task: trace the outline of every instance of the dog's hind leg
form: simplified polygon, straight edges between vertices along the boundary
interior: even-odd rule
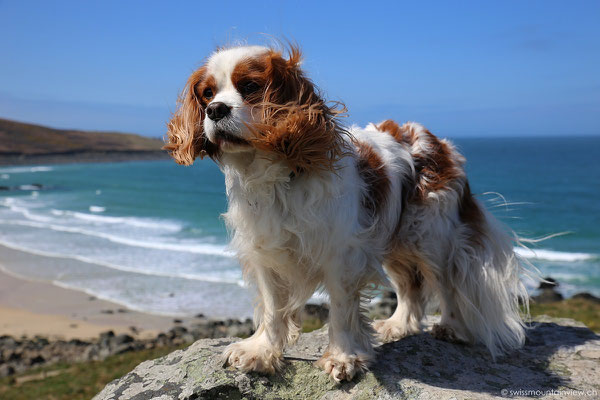
[[[387,259],[384,264],[385,270],[392,284],[396,294],[397,300],[397,306],[392,316],[384,320],[374,320],[373,327],[377,332],[379,340],[383,342],[390,342],[398,340],[406,336],[419,333],[421,330],[421,322],[424,311],[424,278],[419,267],[422,261],[407,253],[396,252],[394,256]]]
[[[441,320],[439,324],[435,324],[432,328],[431,335],[437,339],[455,343],[459,343],[463,344],[471,342],[473,339],[466,328],[466,324],[463,317],[460,309],[455,298],[457,294],[453,288],[446,283],[439,291],[441,315]]]
[[[481,211],[486,220],[479,229],[483,233],[475,237],[457,233],[456,238],[464,238],[455,243],[452,257],[440,286],[442,313],[442,322],[431,331],[434,336],[445,340],[477,342],[484,343],[493,357],[523,345],[525,338],[524,330],[519,311],[519,298],[526,298],[526,291],[520,279],[521,266],[513,251],[511,240],[489,213]]]

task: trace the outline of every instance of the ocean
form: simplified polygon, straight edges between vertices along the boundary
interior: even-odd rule
[[[199,313],[217,317],[250,317],[252,296],[244,286],[239,265],[227,247],[228,235],[220,215],[227,208],[223,176],[214,162],[198,160],[193,167],[183,167],[169,161],[0,167],[0,212],[0,244],[19,251],[46,256],[43,263],[1,265],[7,272],[27,278],[47,281],[119,303],[136,310],[169,315],[194,315]],[[554,137],[550,138],[517,138],[457,139],[453,141],[467,158],[467,169],[472,189],[494,214],[521,237],[538,238],[558,233],[565,233],[538,243],[529,250],[517,250],[545,275],[560,281],[559,290],[567,296],[584,291],[600,296],[600,137]],[[533,282],[527,281],[530,288],[535,289]]]

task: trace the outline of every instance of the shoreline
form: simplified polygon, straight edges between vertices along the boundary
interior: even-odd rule
[[[200,313],[211,319],[227,320],[231,319],[244,320],[252,315],[251,310],[252,299],[239,284],[206,280],[189,280],[185,277],[156,275],[139,271],[132,271],[82,258],[29,250],[10,243],[0,242],[0,270],[18,279],[45,283],[54,287],[76,292],[86,298],[94,297],[114,305],[112,310],[124,309],[153,317],[184,321],[193,321]],[[165,279],[164,284],[168,285],[171,279],[181,280],[201,293],[211,293],[214,297],[223,295],[223,299],[231,299],[231,303],[224,301],[213,303],[205,295],[184,310],[145,307],[139,300],[140,296],[130,290],[146,283],[147,277]],[[98,276],[107,276],[118,284],[132,279],[131,289],[120,289],[131,292],[115,298],[107,297],[101,287],[95,288],[93,280]],[[156,287],[157,293],[145,292],[151,302],[154,297],[180,297],[189,292],[189,288],[179,292],[176,285],[168,290],[160,292],[165,287]],[[90,276],[90,280],[84,285],[71,285],[59,277],[63,273],[84,276]],[[243,295],[247,301],[232,303]],[[235,288],[235,292],[231,292],[231,287]],[[130,300],[137,297],[138,301]]]
[[[14,272],[25,265],[43,265],[45,257],[16,250],[0,245],[0,377],[23,373],[29,369],[59,362],[71,363],[90,361],[101,361],[112,355],[163,348],[173,349],[193,342],[199,339],[234,336],[249,337],[254,331],[252,319],[209,318],[201,314],[193,316],[157,315],[130,309],[118,303],[102,299],[79,290],[63,287],[50,281],[23,277]]]
[[[125,333],[142,338],[152,337],[173,327],[175,318],[186,324],[191,318],[157,315],[131,310],[117,303],[97,298],[78,290],[61,287],[50,282],[28,279],[7,271],[4,266],[7,262],[5,247],[0,245],[0,335],[7,335],[19,337],[24,335],[28,337],[43,336],[52,339],[90,339],[97,338],[103,332],[111,330],[118,334]]]
[[[35,367],[53,364],[57,362],[72,363],[103,360],[110,356],[133,352],[164,348],[172,349],[189,344],[203,338],[248,337],[255,333],[252,320],[206,317],[200,314],[192,317],[183,317],[158,315],[132,310],[112,301],[100,299],[78,290],[59,286],[49,281],[35,280],[19,276],[13,272],[26,263],[35,265],[42,264],[45,257],[16,250],[0,245],[0,355],[4,356],[0,363],[0,378],[23,373]],[[583,292],[570,299],[564,299],[554,291],[557,285],[549,280],[540,289],[542,295],[532,298],[532,316],[545,314],[584,321],[592,329],[598,330],[600,326],[595,322],[600,315],[600,299]],[[302,311],[302,332],[309,332],[323,326],[328,319],[329,306],[324,304],[307,304]],[[380,300],[369,305],[369,318],[385,318],[392,314],[396,307],[396,299],[392,292],[386,291]],[[12,269],[6,269],[5,265],[11,265]]]

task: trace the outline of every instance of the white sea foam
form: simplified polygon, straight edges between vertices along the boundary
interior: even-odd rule
[[[182,224],[173,221],[132,217],[121,217],[104,215],[90,214],[80,212],[64,211],[64,215],[69,215],[81,220],[104,224],[122,224],[141,228],[165,230],[172,232],[179,232],[182,228]],[[90,206],[90,211],[97,213],[105,210],[105,207],[99,207],[93,211],[92,208],[97,206]]]
[[[226,246],[222,245],[195,242],[177,243],[162,241],[147,241],[128,238],[111,234],[75,227],[69,227],[52,223],[48,223],[40,221],[24,221],[0,219],[0,223],[46,229],[62,232],[74,233],[106,239],[112,242],[126,245],[153,249],[192,253],[225,257],[232,257],[234,254],[226,249]]]
[[[174,221],[145,219],[136,217],[120,217],[76,212],[65,210],[51,209],[50,214],[61,219],[31,212],[29,208],[23,206],[13,198],[5,198],[0,203],[16,213],[23,215],[28,220],[20,220],[6,219],[0,220],[2,223],[46,229],[50,229],[56,231],[72,233],[101,238],[116,243],[132,246],[154,249],[227,257],[232,257],[233,253],[225,249],[227,246],[188,240],[186,241],[170,242],[166,239],[156,240],[146,240],[121,236],[92,229],[94,225],[84,226],[63,225],[69,222],[65,217],[71,217],[79,220],[96,224],[107,224],[124,225],[139,228],[156,230],[160,232],[175,233],[181,231],[183,225]]]
[[[6,207],[10,207],[15,201],[15,199],[11,197],[3,197],[5,198],[0,198],[0,205]]]
[[[161,316],[182,317],[190,316],[189,313],[176,312],[176,311],[163,312],[144,307],[136,303],[121,298],[108,296],[99,291],[77,285],[66,283],[55,279],[51,284],[67,289],[79,291],[95,297],[101,300],[109,301],[123,306],[130,310]]]
[[[131,310],[157,315],[176,317],[190,317],[195,315],[200,311],[208,315],[212,315],[210,301],[197,293],[193,293],[185,292],[181,293],[177,292],[177,301],[173,302],[170,297],[164,298],[157,298],[156,294],[149,294],[146,301],[141,301],[138,296],[134,301],[123,292],[111,290],[107,293],[95,288],[87,288],[80,284],[71,282],[67,283],[60,281],[54,281],[55,285],[73,290],[77,290],[96,297],[100,299],[113,302],[124,306]],[[244,319],[251,318],[252,312],[249,301],[242,303],[244,305],[229,309],[225,308],[219,313],[213,315],[220,317],[228,317]],[[185,300],[181,303],[183,293]]]
[[[226,250],[226,246],[207,243],[154,241],[134,239],[107,233],[92,230],[81,227],[65,226],[50,217],[34,213],[27,208],[16,202],[14,198],[9,197],[1,200],[0,204],[5,206],[38,224],[31,224],[26,221],[7,220],[3,222],[80,234],[102,238],[117,243],[133,246],[163,250],[167,250],[228,257],[232,257],[233,253]],[[174,221],[149,219],[134,217],[120,217],[97,214],[103,211],[104,207],[91,205],[90,210],[93,214],[53,209],[49,211],[55,216],[62,217],[69,216],[84,221],[102,224],[116,224],[148,229],[154,229],[173,233],[181,231],[183,225]],[[571,262],[591,260],[600,257],[596,254],[575,252],[564,252],[546,249],[528,249],[516,246],[515,252],[522,257],[530,259],[564,262]]]
[[[555,271],[550,274],[552,278],[556,279],[559,282],[561,286],[565,284],[565,282],[584,282],[588,281],[591,277],[589,275],[563,272],[557,272]]]
[[[62,217],[69,216],[77,219],[95,223],[128,225],[134,227],[167,231],[171,233],[179,232],[183,228],[182,224],[174,221],[134,217],[121,217],[102,215],[97,215],[107,209],[101,206],[89,205],[89,211],[96,214],[91,214],[66,210],[51,209],[50,213],[55,216]],[[21,202],[17,202],[15,198],[8,197],[0,201],[0,205],[6,206],[14,212],[22,214],[26,218],[34,221],[51,222],[61,223],[50,217],[30,212],[31,207],[27,207]]]
[[[37,191],[40,187],[36,185],[20,185],[19,188],[19,190],[28,191],[32,191],[30,190]]]
[[[565,252],[543,249],[529,249],[518,247],[514,249],[519,256],[530,259],[534,259],[550,261],[555,261],[570,262],[590,260],[598,257],[597,255],[588,253],[569,252]]]
[[[37,166],[33,167],[18,167],[0,168],[0,173],[23,173],[42,172],[46,172],[54,170],[54,168],[49,166]]]
[[[84,263],[96,265],[119,271],[150,276],[164,277],[169,278],[176,278],[208,282],[219,283],[234,284],[239,286],[243,286],[243,281],[237,276],[237,272],[219,275],[215,274],[187,273],[182,273],[154,270],[148,270],[132,268],[112,263],[97,260],[84,256],[64,254],[38,250],[33,249],[2,240],[0,240],[0,245],[16,250],[44,257],[59,258],[76,260]]]
[[[16,202],[14,198],[5,198],[0,204],[4,206],[9,208],[12,212],[18,213],[22,215],[26,218],[33,221],[44,222],[51,222],[53,218],[33,213],[27,208],[20,205]],[[37,193],[36,191],[32,193]]]

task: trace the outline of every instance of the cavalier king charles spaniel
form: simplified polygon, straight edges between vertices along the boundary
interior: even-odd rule
[[[345,107],[326,102],[302,70],[300,50],[291,45],[287,52],[256,46],[220,48],[189,78],[168,127],[166,148],[178,164],[191,165],[197,157],[207,156],[217,162],[225,176],[228,209],[224,216],[246,281],[256,288],[258,295],[255,316],[256,331],[251,337],[230,345],[224,352],[224,362],[241,370],[272,373],[282,367],[284,347],[299,337],[301,308],[317,289],[325,289],[330,297],[329,344],[317,364],[336,381],[350,380],[374,360],[374,343],[395,341],[420,332],[425,305],[432,299],[438,300],[442,319],[431,331],[433,337],[453,341],[485,344],[493,357],[522,345],[525,338],[518,300],[528,298],[520,277],[523,267],[513,250],[513,239],[472,194],[464,169],[465,159],[449,141],[436,137],[418,123],[398,124],[391,119],[362,128],[347,128],[338,120]],[[397,296],[398,305],[391,318],[370,322],[363,314],[362,305],[375,286],[391,282]]]

